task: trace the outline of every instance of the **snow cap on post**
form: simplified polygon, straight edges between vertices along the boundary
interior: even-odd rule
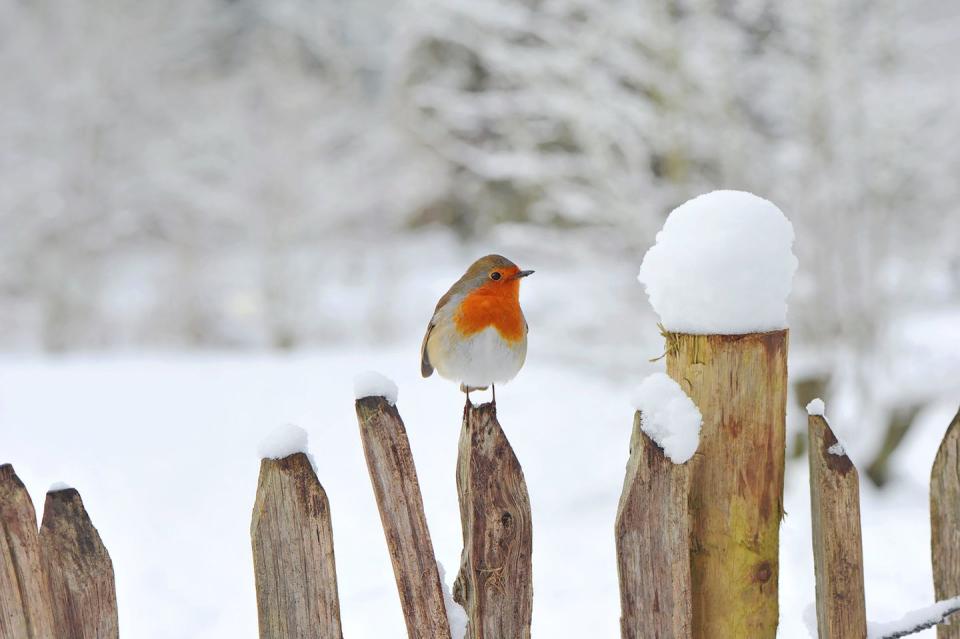
[[[375,371],[368,371],[358,374],[354,379],[354,383],[355,399],[359,400],[368,397],[383,397],[391,406],[395,405],[398,398],[398,386],[393,380]]]
[[[779,208],[767,200],[746,192],[729,190],[719,190],[693,198],[672,211],[656,238],[656,243],[647,251],[638,275],[663,326],[669,332],[699,334],[744,334],[786,329],[787,298],[798,263],[792,249],[794,234],[792,225]]]
[[[820,398],[815,398],[806,405],[806,410],[809,416],[825,416],[825,402]]]
[[[703,420],[700,411],[691,399],[674,380],[663,373],[654,373],[644,379],[633,395],[633,405],[641,414],[641,429],[663,449],[665,455],[676,464],[683,464],[692,457],[699,444],[699,434]]]
[[[261,459],[282,459],[296,453],[304,453],[316,473],[317,469],[315,461],[308,448],[308,433],[302,428],[292,424],[283,424],[275,429],[259,442],[258,455]]]

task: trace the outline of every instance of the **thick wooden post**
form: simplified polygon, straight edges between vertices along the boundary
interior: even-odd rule
[[[70,488],[47,493],[39,536],[43,569],[50,593],[54,625],[54,636],[58,639],[117,639],[119,635],[115,586],[113,567],[109,554],[87,513],[77,490]]]
[[[816,604],[819,634],[820,639],[865,639],[867,635],[859,497],[859,473],[841,447],[823,416],[811,415],[808,418],[810,483],[813,543],[816,578]]]
[[[688,464],[676,464],[666,457],[663,450],[641,430],[642,414],[636,412],[625,479],[617,513],[615,529],[621,604],[621,639],[689,639],[691,635],[691,580],[689,554],[690,523],[688,501],[690,476]]]
[[[451,639],[437,565],[423,507],[422,498],[412,455],[404,425],[396,408],[382,397],[372,396],[356,400],[356,409],[364,451],[392,562],[408,633],[409,639]]]
[[[667,335],[667,372],[691,398],[704,416],[698,452],[690,462],[691,568],[693,587],[693,636],[699,639],[726,637],[749,637],[753,639],[775,639],[778,620],[779,529],[783,513],[783,492],[788,332],[780,331],[739,335],[698,335],[673,333]]]
[[[935,594],[937,601],[960,595],[960,412],[959,410],[947,430],[939,448],[931,472],[930,494],[932,559]],[[937,631],[938,639],[960,639],[960,621],[954,620],[938,626]]]
[[[329,502],[307,456],[303,453],[295,453],[280,459],[262,459],[251,525],[251,532],[260,634],[261,639],[342,639],[333,538]]]
[[[53,637],[53,625],[49,594],[42,570],[36,514],[28,492],[10,464],[2,464],[0,468],[0,638],[47,639]]]
[[[475,408],[471,403],[465,407],[457,467],[457,481],[464,543],[460,571],[454,585],[454,599],[464,607],[469,618],[466,639],[529,639],[532,610],[532,520],[528,493],[521,467],[497,419],[495,405],[489,403]]]

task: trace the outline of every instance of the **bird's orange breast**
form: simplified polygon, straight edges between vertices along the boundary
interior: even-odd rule
[[[519,341],[525,336],[526,328],[525,321],[519,305],[519,282],[515,281],[492,286],[488,285],[482,286],[469,294],[462,300],[457,311],[454,315],[454,322],[459,333],[464,336],[470,336],[492,326],[506,340],[513,342]]]

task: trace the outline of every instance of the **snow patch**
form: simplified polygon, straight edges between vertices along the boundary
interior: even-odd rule
[[[813,639],[819,639],[818,619],[817,618],[816,603],[811,602],[804,608],[803,615],[803,621],[809,635]]]
[[[808,415],[813,416],[825,416],[825,404],[823,400],[819,398],[815,398],[806,405],[806,410]]]
[[[308,449],[308,434],[304,429],[292,424],[285,424],[276,428],[266,437],[262,439],[258,447],[258,454],[261,459],[281,459],[300,452],[306,454],[315,472],[317,469],[315,461]]]
[[[444,602],[452,639],[464,639],[466,633],[468,618],[464,609],[460,604],[453,600],[451,591],[445,580],[445,570],[441,562],[437,560],[437,566],[440,580],[443,591]]]
[[[54,492],[72,489],[74,487],[62,481],[58,481],[51,484],[47,492]]]
[[[391,405],[395,405],[398,397],[398,386],[393,380],[375,371],[368,371],[357,375],[354,379],[354,387],[355,399],[361,399],[374,396],[383,397]]]
[[[633,394],[633,407],[641,413],[641,429],[663,449],[665,454],[675,463],[683,463],[689,460],[695,452],[699,443],[699,433],[703,418],[697,407],[676,382],[664,373],[654,373],[644,379]]]
[[[798,263],[792,251],[794,233],[792,225],[780,209],[767,200],[746,192],[722,189],[693,198],[672,211],[656,237],[656,242],[645,254],[638,278],[644,286],[652,304],[667,331],[700,334],[741,334],[786,328],[787,300]]]
[[[839,441],[827,448],[827,452],[834,455],[839,456],[845,456],[846,452],[842,444]]]
[[[898,620],[889,622],[868,622],[868,639],[885,639],[891,637],[905,636],[936,625],[940,623],[949,615],[960,610],[960,596],[938,602],[930,606],[909,612]]]

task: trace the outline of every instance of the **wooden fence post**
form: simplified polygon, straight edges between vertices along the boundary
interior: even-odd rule
[[[109,554],[83,505],[80,495],[76,489],[69,488],[47,492],[39,536],[42,565],[50,594],[55,638],[60,639],[115,639],[119,638],[116,594],[113,567]]]
[[[939,448],[931,472],[930,495],[932,563],[936,599],[940,600],[960,595],[960,411],[958,411],[947,430]],[[945,622],[937,628],[938,639],[960,639],[960,621]]]
[[[816,607],[820,639],[866,639],[867,631],[864,592],[863,557],[861,536],[858,471],[841,447],[825,418],[811,414],[808,418],[810,483],[813,544],[816,578]]]
[[[691,566],[693,589],[693,636],[699,639],[726,637],[749,637],[753,639],[775,639],[778,620],[779,529],[783,513],[783,492],[788,331],[736,335],[667,334],[667,373],[682,387],[704,415],[698,452],[690,462]]]
[[[364,451],[392,563],[408,633],[409,639],[450,639],[450,632],[437,565],[423,507],[422,499],[414,463],[405,428],[397,409],[382,397],[371,396],[356,400],[356,409]]]
[[[616,519],[615,529],[621,604],[621,639],[689,639],[691,635],[691,582],[689,548],[690,521],[688,503],[690,477],[688,464],[676,464],[666,457],[663,450],[641,430],[642,414],[638,411],[635,415],[630,447],[630,455]]]
[[[334,550],[329,502],[306,454],[300,452],[278,459],[262,459],[251,523],[251,535],[258,610],[260,639],[342,639]]]
[[[54,636],[49,594],[42,568],[36,514],[28,492],[10,464],[2,464],[0,468],[0,638],[48,639]]]
[[[528,492],[521,467],[497,419],[495,405],[488,403],[477,407],[469,404],[465,407],[457,467],[457,482],[464,542],[460,571],[454,585],[454,599],[463,606],[468,616],[467,639],[529,639],[532,610],[532,521]]]

